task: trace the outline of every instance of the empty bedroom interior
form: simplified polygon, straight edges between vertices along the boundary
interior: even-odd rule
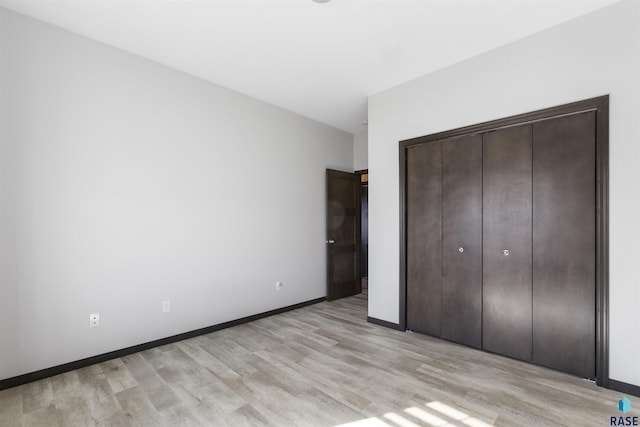
[[[144,382],[138,377],[114,377],[144,359],[157,370],[157,387],[172,398],[143,397],[158,425],[240,425],[244,424],[339,425],[479,425],[556,424],[610,425],[612,416],[640,415],[640,287],[637,270],[640,247],[640,1],[583,1],[591,8],[543,28],[448,62],[441,51],[442,65],[419,74],[400,74],[360,89],[356,83],[343,93],[353,109],[330,109],[331,94],[323,95],[322,79],[282,73],[271,84],[313,86],[318,100],[283,96],[280,104],[256,83],[237,88],[224,84],[236,77],[251,81],[261,70],[239,68],[211,82],[216,63],[196,60],[184,46],[181,70],[162,49],[180,51],[167,35],[149,54],[123,49],[115,41],[128,39],[124,25],[120,37],[100,39],[100,30],[90,34],[63,9],[83,14],[70,2],[1,1],[0,6],[0,425],[37,425],[53,415],[57,426],[73,421],[65,415],[70,391],[61,386],[66,378],[95,379],[92,395],[101,404],[95,384],[108,384],[113,411],[99,421],[90,403],[82,403],[91,422],[118,425],[151,425],[125,404]],[[608,95],[607,254],[606,357],[605,388],[582,378],[405,330],[406,304],[402,297],[401,174],[398,144],[402,141]],[[326,170],[368,171],[368,292],[327,302]],[[186,372],[212,374],[213,394],[212,412],[198,414],[197,398],[175,385]],[[366,13],[362,2],[333,0],[321,5],[309,0],[309,12],[323,8],[325,23],[343,13]],[[246,14],[247,7],[291,7],[289,2],[219,2],[209,3]],[[424,53],[399,50],[381,58],[385,66]],[[221,364],[190,369],[174,358],[175,352],[189,354],[191,362]],[[234,55],[220,38],[210,41],[224,59],[234,63]],[[340,64],[309,64],[309,69],[350,67],[343,51]],[[618,411],[618,398],[630,398],[631,412]],[[140,352],[117,352],[154,342],[160,345]],[[161,341],[192,332],[195,337],[183,342]],[[504,396],[499,404],[483,398],[483,392]],[[269,62],[257,48],[242,53]],[[460,13],[478,2],[454,2]],[[92,313],[99,313],[99,327],[89,327]],[[497,374],[495,383],[482,375],[484,371]],[[381,21],[381,34],[394,28]],[[370,2],[376,10],[391,2]],[[243,37],[241,27],[228,37]],[[272,392],[274,402],[261,406]]]

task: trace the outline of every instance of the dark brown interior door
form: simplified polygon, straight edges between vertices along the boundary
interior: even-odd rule
[[[327,259],[327,299],[332,300],[357,294],[361,292],[359,255],[360,239],[360,189],[359,175],[328,169],[326,175],[326,221],[327,229],[326,233]]]
[[[588,378],[595,378],[595,276],[596,215],[595,204],[596,187],[595,174],[596,159],[595,136],[595,112],[587,112],[539,122],[533,125],[533,362]]]
[[[408,231],[406,238],[407,268],[407,326],[410,330],[441,336],[441,248],[442,230],[441,193],[441,144],[436,142],[411,147],[407,151],[407,198],[406,215]]]
[[[442,305],[442,337],[477,348],[481,348],[482,296],[482,137],[479,133],[442,142]]]
[[[523,125],[485,133],[483,143],[483,325],[483,348],[489,351],[531,361],[532,330],[532,161],[531,125]]]

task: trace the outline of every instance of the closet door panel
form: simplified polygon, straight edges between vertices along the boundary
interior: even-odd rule
[[[483,349],[523,360],[531,360],[532,342],[532,163],[531,124],[485,133],[483,143]]]
[[[478,133],[442,142],[442,291],[442,337],[457,342],[478,348],[481,347],[482,273],[482,136]]]
[[[407,267],[407,327],[412,330],[437,336],[441,336],[441,149],[439,143],[435,142],[412,147],[407,150],[407,235],[406,239]]]
[[[595,206],[595,113],[587,112],[544,121],[533,125],[533,362],[588,378],[595,378]]]

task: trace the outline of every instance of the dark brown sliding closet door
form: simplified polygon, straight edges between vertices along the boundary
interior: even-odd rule
[[[476,347],[481,347],[482,277],[482,136],[477,134],[462,137],[442,142],[442,324],[442,337],[457,342]]]
[[[595,191],[595,113],[587,112],[544,121],[533,124],[533,362],[584,377],[595,378]]]
[[[483,349],[525,360],[531,360],[532,324],[532,160],[531,124],[489,132],[484,135],[483,150]]]
[[[441,332],[441,148],[438,142],[411,147],[407,151],[407,228],[412,231],[407,234],[407,327],[412,330],[440,336]]]

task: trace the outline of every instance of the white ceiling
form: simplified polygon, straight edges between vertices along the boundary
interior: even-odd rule
[[[610,4],[616,0],[386,0],[335,0],[321,4],[308,0],[112,1],[85,0],[67,1],[0,0],[2,6],[147,58],[352,133],[360,132],[367,117],[366,105],[368,96]]]

